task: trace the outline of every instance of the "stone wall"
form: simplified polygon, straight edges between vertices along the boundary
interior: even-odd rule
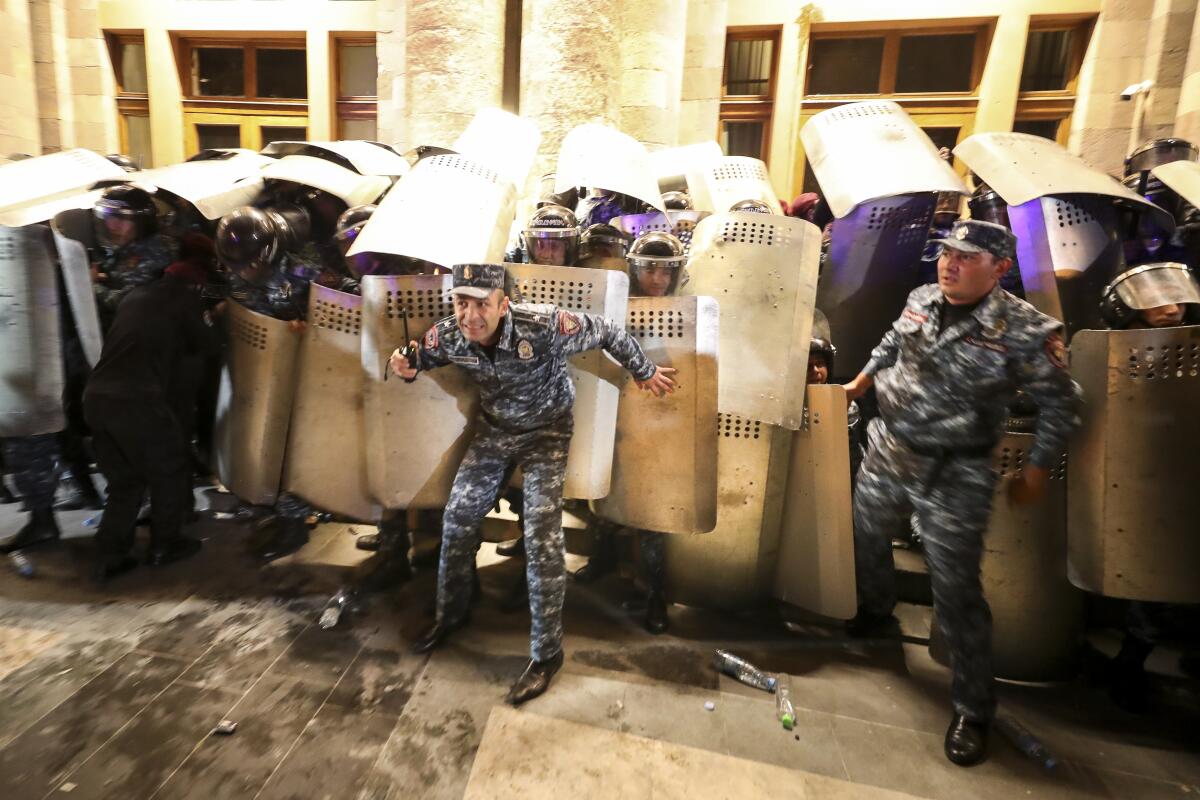
[[[719,116],[728,0],[689,0],[688,5],[677,144],[688,144],[716,139]]]
[[[5,0],[0,3],[0,78],[0,159],[15,153],[34,155],[42,153],[38,118],[31,27],[28,5],[24,0]]]
[[[621,4],[620,15],[621,96],[618,125],[621,130],[653,148],[674,146],[678,138],[688,5],[687,0],[647,0],[638,3],[625,2]]]

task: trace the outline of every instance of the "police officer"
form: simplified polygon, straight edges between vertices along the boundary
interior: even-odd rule
[[[990,459],[1016,391],[1021,388],[1039,406],[1035,441],[1020,477],[1010,485],[1012,502],[1034,502],[1045,492],[1051,465],[1058,460],[1077,421],[1079,390],[1067,371],[1061,323],[1042,314],[997,286],[1000,276],[1010,267],[1016,240],[1010,231],[991,223],[971,220],[957,222],[943,244],[936,284],[919,287],[909,295],[905,309],[874,351],[862,372],[845,387],[851,401],[875,385],[880,416],[868,425],[869,451],[858,476],[854,510],[859,612],[847,626],[851,635],[865,635],[895,625],[891,613],[896,601],[891,536],[914,510],[923,536],[937,618],[952,657],[954,714],[943,744],[947,756],[954,764],[969,765],[985,758],[987,734],[995,703],[991,657],[991,615],[980,584],[980,557],[996,479]]]
[[[581,234],[578,266],[589,268],[617,268],[625,266],[625,258],[632,237],[610,224],[599,223],[588,226]]]
[[[961,195],[956,192],[939,192],[938,195],[927,242],[921,257],[921,263],[919,273],[919,282],[924,284],[937,282],[937,264],[940,257],[941,243],[949,234],[954,224],[960,216]]]
[[[824,385],[828,384],[834,368],[837,349],[828,339],[820,336],[813,336],[810,342],[806,382],[807,385]],[[864,455],[864,429],[861,413],[855,401],[850,401],[847,415],[850,450],[850,469],[851,485],[853,486]]]
[[[120,301],[133,288],[159,279],[167,267],[176,260],[179,251],[178,242],[158,232],[156,204],[150,194],[143,189],[128,184],[106,188],[93,207],[94,225],[98,250],[93,269],[95,293],[103,327],[110,324]]]
[[[410,343],[414,363],[397,349],[390,362],[395,374],[411,382],[420,371],[455,363],[480,385],[481,409],[477,431],[458,471],[445,510],[435,625],[412,646],[415,653],[428,652],[468,621],[472,567],[481,522],[493,505],[510,464],[518,464],[524,472],[526,560],[532,622],[530,662],[506,697],[515,706],[543,693],[562,664],[562,609],[565,585],[564,545],[561,524],[562,494],[568,448],[573,426],[574,389],[567,368],[567,358],[576,353],[604,348],[637,378],[640,386],[659,395],[673,390],[672,369],[654,366],[622,327],[600,316],[572,313],[547,305],[513,305],[504,294],[505,268],[497,264],[468,264],[453,266],[454,317],[441,320],[425,334],[420,344]]]
[[[674,210],[693,210],[693,203],[690,193],[683,191],[669,191],[662,194],[662,199],[664,207],[669,211]]]
[[[610,223],[612,219],[619,216],[642,213],[650,208],[644,202],[625,194],[601,188],[590,188],[580,196],[573,210],[581,228],[585,228],[593,224]]]
[[[574,213],[562,206],[555,204],[547,204],[536,209],[522,234],[522,241],[527,263],[554,266],[574,266],[578,257],[580,233]]]
[[[729,210],[732,213],[740,212],[770,214],[775,213],[769,204],[759,199],[745,199],[737,202],[732,205]]]

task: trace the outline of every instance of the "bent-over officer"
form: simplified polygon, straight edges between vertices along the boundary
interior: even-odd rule
[[[511,305],[504,292],[506,271],[501,264],[460,264],[453,267],[454,316],[441,320],[425,334],[420,344],[411,342],[415,365],[399,349],[390,357],[393,372],[410,382],[420,371],[456,363],[480,386],[481,406],[476,433],[456,475],[445,511],[438,582],[436,622],[412,647],[417,654],[431,650],[468,621],[473,565],[481,522],[495,502],[510,464],[520,466],[524,474],[524,532],[531,618],[531,661],[507,694],[507,701],[516,706],[543,693],[562,664],[562,612],[565,590],[564,538],[561,523],[562,496],[568,450],[573,428],[574,391],[566,360],[576,353],[603,348],[636,377],[640,387],[661,395],[674,390],[673,369],[655,366],[621,325],[597,315],[577,314],[548,305]]]
[[[1006,227],[968,219],[955,223],[942,243],[937,284],[921,286],[909,295],[905,309],[874,351],[862,372],[845,387],[851,401],[875,385],[880,416],[868,426],[869,451],[859,473],[854,499],[855,545],[860,611],[847,627],[851,635],[866,635],[895,624],[891,614],[896,601],[891,538],[914,510],[923,536],[937,619],[951,655],[953,715],[943,746],[951,762],[964,766],[982,761],[995,704],[991,652],[991,615],[980,583],[980,559],[997,477],[991,465],[991,451],[1000,439],[1006,414],[1019,388],[1039,406],[1034,441],[1020,477],[1011,482],[1011,501],[1025,504],[1039,499],[1078,419],[1079,389],[1068,374],[1061,324],[999,287],[998,280],[1012,264],[1016,239]]]

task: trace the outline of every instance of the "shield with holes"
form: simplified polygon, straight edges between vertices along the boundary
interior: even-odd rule
[[[1150,173],[1186,201],[1194,206],[1200,207],[1200,163],[1186,160],[1180,160],[1162,164],[1153,168]]]
[[[406,328],[409,339],[418,340],[436,321],[453,314],[450,275],[420,275],[416,276],[367,276],[362,283],[362,320],[361,377],[365,387],[364,422],[367,484],[373,501],[389,509],[432,509],[444,507],[460,462],[473,435],[479,392],[466,375],[453,365],[431,371],[409,385],[393,376],[385,378],[388,360],[394,349],[405,346]]]
[[[360,521],[377,521],[381,509],[370,497],[367,470],[364,398],[366,384],[362,371],[362,298],[314,284],[310,288],[307,324],[296,366],[296,386],[283,470],[283,488],[300,496],[318,508]]]
[[[1195,444],[1200,440],[1200,420],[1194,412],[1200,402],[1200,326],[1157,329],[1079,332],[1071,344],[1071,373],[1084,389],[1083,422],[1070,446],[1070,463],[1087,467],[1071,469],[1068,474],[1069,579],[1081,589],[1107,596],[1176,603],[1200,603],[1200,536],[1195,536],[1195,522],[1200,516],[1200,494],[1192,489],[1200,476]]]
[[[123,169],[97,153],[84,149],[73,149],[0,165],[0,224],[16,227],[27,224],[45,222],[60,210],[85,207],[71,203],[94,184],[101,181],[123,181],[127,174]],[[39,208],[31,213],[26,208],[31,206]]]
[[[717,476],[717,524],[711,533],[666,536],[666,562],[668,594],[674,602],[721,610],[741,610],[758,606],[772,595],[779,552],[780,525],[793,432],[756,419],[721,413],[718,417]]]
[[[741,212],[716,214],[703,218],[694,230],[689,264],[690,281],[682,290],[685,294],[716,297],[721,309],[720,340],[724,357],[720,382],[719,411],[797,430],[802,425],[805,382],[819,262],[820,232],[813,224],[796,218]]]
[[[691,193],[694,210],[715,213],[725,213],[735,204],[744,200],[758,200],[768,204],[773,214],[782,215],[782,208],[770,181],[770,177],[765,164],[760,159],[738,156],[728,156],[714,162],[702,163],[692,168],[688,175],[688,186]]]
[[[782,601],[828,617],[848,619],[857,611],[847,407],[845,391],[838,384],[807,387],[806,425],[793,434],[783,505],[777,564],[773,576],[773,596]]]
[[[11,437],[49,433],[62,430],[65,423],[62,403],[63,381],[63,364],[61,351],[59,293],[50,235],[44,226],[33,225],[19,228],[0,226],[0,386],[0,436]]]
[[[443,154],[422,159],[386,196],[356,239],[348,255],[370,252],[393,255],[426,261],[448,269],[457,263],[494,263],[502,261],[510,228],[515,214],[516,190],[513,184],[493,169],[459,155]]]
[[[93,223],[93,215],[91,209],[75,209],[59,213],[54,217],[51,227],[63,282],[76,331],[87,362],[94,367],[100,357],[102,346],[102,335],[91,276],[89,250],[94,246],[95,229]]]
[[[717,349],[719,310],[715,299],[706,297],[629,298],[627,328],[655,364],[676,369],[677,391],[660,399],[640,390],[627,372],[621,379],[611,487],[607,496],[595,503],[596,512],[619,524],[662,533],[706,533],[716,525],[717,479]]]
[[[665,211],[657,182],[646,147],[634,138],[611,127],[597,123],[587,123],[573,128],[563,139],[558,157],[555,178],[555,193],[562,193],[578,187],[609,190],[635,198],[660,211]]]
[[[246,503],[271,506],[278,497],[295,389],[295,366],[301,343],[301,335],[286,322],[251,311],[232,301],[226,313],[229,332],[227,359],[219,390],[214,438],[217,473],[223,485]]]
[[[674,234],[684,244],[684,253],[689,255],[695,226],[708,214],[701,212],[684,210],[682,211],[668,211],[664,214],[659,212],[615,217],[610,221],[611,225],[635,238],[648,231],[662,231]]]
[[[576,392],[574,411],[574,430],[569,451],[564,488],[564,498],[597,499],[609,494],[615,437],[620,383],[624,371],[599,349],[571,357],[569,367]],[[619,321],[625,321],[628,299],[628,277],[624,273],[608,270],[507,263],[509,295],[513,302],[549,304],[569,311],[601,315]]]

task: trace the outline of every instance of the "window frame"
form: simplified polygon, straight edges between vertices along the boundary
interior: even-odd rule
[[[378,41],[376,36],[340,36],[333,39],[331,50],[332,56],[333,83],[336,127],[338,139],[344,139],[344,122],[348,120],[374,120],[378,126]],[[374,45],[376,49],[376,95],[341,95],[341,66],[340,49],[344,46]]]
[[[279,49],[300,50],[306,54],[306,78],[307,74],[307,42],[303,33],[285,36],[275,35],[263,38],[258,34],[247,32],[244,37],[214,37],[190,36],[176,38],[175,45],[184,110],[205,110],[217,107],[267,111],[271,113],[294,113],[308,115],[309,98],[266,98],[257,96],[257,49]],[[193,51],[199,48],[240,48],[244,51],[243,84],[244,96],[218,95],[199,95],[194,93],[192,78]]]
[[[771,144],[771,134],[780,63],[780,50],[782,35],[782,25],[767,26],[735,26],[726,29],[726,41],[724,51],[727,55],[731,41],[771,40],[772,44],[772,54],[767,93],[756,95],[727,95],[727,80],[728,64],[723,63],[721,78],[721,96],[716,133],[717,141],[721,141],[725,122],[761,122],[763,126],[760,157],[763,162],[768,164]]]
[[[1019,92],[1013,124],[1019,121],[1039,121],[1058,120],[1058,127],[1055,141],[1065,147],[1069,138],[1072,119],[1077,100],[1077,90],[1085,54],[1093,33],[1096,20],[1095,16],[1077,17],[1050,17],[1032,17],[1026,39],[1026,49],[1022,54],[1022,72],[1029,43],[1029,35],[1037,31],[1067,30],[1072,33],[1067,62],[1067,78],[1064,89]]]
[[[145,53],[145,37],[143,32],[111,31],[104,31],[105,41],[113,69],[120,149],[122,153],[130,153],[130,136],[128,126],[128,117],[143,117],[149,119],[148,85],[146,92],[130,92],[125,89],[123,51],[124,47],[131,45],[140,45]],[[149,82],[148,61],[144,68]]]

